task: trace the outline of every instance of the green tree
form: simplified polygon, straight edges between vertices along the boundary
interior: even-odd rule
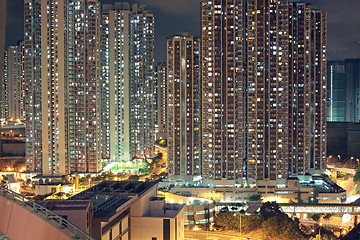
[[[140,177],[137,175],[130,175],[128,179],[128,181],[138,181]]]
[[[222,228],[226,230],[234,230],[239,229],[239,219],[238,215],[235,214],[235,217],[233,212],[221,212],[215,217],[214,222],[216,226]]]
[[[360,168],[359,166],[356,170],[356,172],[353,178],[354,183],[358,184],[359,182],[360,184]]]
[[[265,204],[264,202],[260,208],[259,215],[265,219],[263,220],[266,220],[271,217],[279,215],[279,214],[283,212],[281,212],[279,206],[276,202],[266,202]]]
[[[260,228],[262,222],[258,215],[254,215],[246,216],[248,215],[243,215],[241,221],[242,219],[242,226],[241,224],[242,230],[245,234],[246,233],[253,231]]]
[[[261,194],[254,194],[248,197],[248,201],[260,201],[261,199]]]
[[[321,216],[320,214],[313,214],[311,217],[311,219],[317,222],[320,220]]]
[[[274,217],[270,217],[262,223],[262,229],[264,233],[268,236],[278,236],[280,231],[279,226],[279,222],[276,216],[272,216]]]
[[[270,217],[262,223],[262,229],[265,234],[270,237],[277,237],[281,239],[288,240],[300,240],[304,239],[303,235],[302,235],[297,223],[293,221],[286,216],[282,214],[278,214],[280,215]]]
[[[291,219],[288,218],[286,221],[281,221],[280,228],[280,235],[283,239],[290,240],[297,240],[304,239],[304,237],[301,232],[299,228],[299,223],[291,220]]]

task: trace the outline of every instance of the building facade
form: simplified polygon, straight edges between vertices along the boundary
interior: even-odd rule
[[[326,13],[320,10],[312,8],[311,5],[303,3],[290,3],[290,17],[291,15],[289,38],[291,39],[290,46],[289,70],[291,69],[289,77],[289,117],[289,137],[290,149],[289,175],[293,176],[309,174],[321,174],[326,168],[326,127],[327,119],[326,115],[327,73],[327,17]]]
[[[156,103],[157,110],[156,115],[157,113],[157,122],[156,127],[157,125],[156,136],[156,140],[165,139],[167,139],[167,68],[166,63],[158,63],[156,66],[155,71],[155,75],[157,82],[156,89],[157,87],[156,95],[157,93],[157,105]]]
[[[132,7],[127,3],[116,3],[113,5],[104,4],[102,16],[102,44],[101,48],[102,68],[102,110],[103,117],[102,132],[103,155],[108,157],[111,162],[124,161],[128,161],[137,158],[150,158],[154,156],[154,132],[153,75],[153,56],[154,22],[152,13],[145,9],[143,5],[134,4]]]
[[[2,94],[3,94],[3,74],[4,74],[2,66],[4,66],[4,59],[5,55],[4,53],[5,49],[6,35],[6,27],[7,1],[3,0],[4,1],[0,1],[0,49],[0,67],[1,65],[0,72],[0,80],[2,84],[1,83],[0,90],[0,118],[3,118],[4,116],[2,112],[4,111],[4,106]]]
[[[242,66],[243,58],[242,54],[243,30],[243,1],[201,1],[201,63],[202,69],[201,74],[202,82],[201,86],[202,90],[202,166],[203,184],[208,185],[215,185],[219,182],[229,185],[233,185],[236,178],[240,179],[244,150],[244,141],[243,134],[245,130],[243,113],[244,109],[243,95],[242,91],[236,91],[238,87],[242,90]]]
[[[168,164],[168,178],[174,180],[182,180],[186,182],[199,181],[201,176],[201,131],[200,124],[201,114],[200,69],[200,39],[192,36],[187,32],[167,38],[167,45],[168,95],[167,118],[167,138],[168,142],[167,146]]]
[[[53,1],[41,0],[41,54],[41,83],[42,103],[41,107],[42,111],[42,143],[38,142],[42,148],[42,173],[45,175],[62,175],[69,174],[71,169],[70,158],[70,104],[69,87],[72,82],[73,60],[73,56],[70,56],[74,46],[72,31],[72,13],[69,0],[61,1],[55,0]],[[67,26],[67,28],[61,27],[62,26]]]
[[[345,65],[346,85],[346,108],[345,121],[350,122],[354,122],[359,123],[360,121],[360,59],[346,59],[345,61]]]
[[[25,149],[27,165],[27,171],[40,173],[42,170],[42,90],[41,81],[42,77],[41,72],[41,0],[26,0],[24,3],[24,72],[25,94],[25,134],[26,138]]]
[[[319,174],[325,169],[326,143],[326,48],[327,42],[326,15],[323,11],[312,8],[308,3],[291,3],[287,0],[279,1],[260,0],[240,1],[205,1],[201,1],[202,40],[201,51],[202,67],[202,175],[203,185],[214,186],[238,185],[243,186],[267,185],[276,186],[292,175]]]
[[[328,61],[328,95],[327,102],[328,110],[327,114],[329,122],[360,122],[360,59],[347,59],[339,61]]]
[[[98,172],[101,168],[101,157],[98,150],[100,143],[100,52],[100,3],[96,0],[58,1],[34,0],[26,0],[25,5],[24,79],[25,84],[26,146],[27,170],[31,172],[41,172],[45,175],[64,175],[73,172]]]
[[[131,81],[130,88],[130,129],[131,135],[130,142],[131,158],[153,158],[155,149],[154,108],[154,98],[153,94],[154,82],[154,78],[153,74],[154,68],[154,17],[151,11],[145,9],[145,5],[134,4],[132,7],[132,12],[130,22],[130,77]]]
[[[328,84],[327,93],[327,122],[344,122],[345,120],[346,102],[345,104],[346,96],[346,88],[345,61],[328,61],[328,75],[327,77],[328,81],[327,86]]]
[[[157,196],[157,183],[133,182],[116,182],[104,181],[64,201],[49,200],[42,203],[50,206],[59,203],[65,206],[68,201],[70,206],[78,202],[82,202],[89,201],[91,205],[90,212],[87,216],[90,222],[87,231],[96,239],[122,239],[126,240],[131,239],[137,240],[148,239],[153,239],[184,240],[184,220],[185,204],[178,204],[166,203],[164,198]],[[74,221],[72,223],[84,230],[84,224],[80,214],[77,214],[77,219],[73,217]],[[72,211],[55,211],[59,214],[71,217],[77,213],[73,209],[69,208]],[[89,207],[83,210],[89,211]]]
[[[25,92],[23,68],[23,60],[24,56],[23,52],[24,46],[24,42],[20,42],[17,46],[9,46],[5,53],[4,76],[3,94],[4,98],[3,102],[4,104],[4,111],[3,111],[5,119],[9,121],[24,120],[25,116],[25,110],[24,92]]]
[[[110,161],[126,160],[130,160],[130,88],[129,57],[129,43],[130,5],[126,3],[115,3],[115,5],[103,5],[102,20],[102,44],[101,48],[102,66],[102,83],[103,87],[102,92],[102,112],[104,121],[102,123],[102,147],[104,156],[107,156]]]
[[[74,43],[73,54],[73,78],[69,88],[70,106],[70,114],[73,114],[70,119],[70,144],[72,145],[70,149],[71,168],[71,172],[99,172],[101,169],[101,155],[99,150],[101,145],[101,108],[101,93],[100,76],[101,72],[100,65],[100,16],[100,3],[96,0],[83,0],[81,1],[74,1],[73,6],[74,22],[73,39]]]
[[[334,157],[339,156],[339,158],[344,159],[350,158],[352,160],[358,162],[360,158],[360,123],[342,122],[329,122],[327,128],[327,154]]]

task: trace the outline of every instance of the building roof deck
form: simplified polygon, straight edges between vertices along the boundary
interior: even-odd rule
[[[112,217],[115,213],[127,207],[131,203],[140,197],[146,192],[157,185],[157,183],[151,182],[136,182],[126,181],[122,182],[114,181],[104,181],[84,191],[69,198],[69,200],[90,200],[93,206],[94,217],[107,219]]]
[[[150,212],[148,215],[142,216],[145,217],[150,217],[171,218],[175,218],[181,211],[185,206],[185,204],[179,204],[169,203],[165,203],[164,207],[160,210],[161,209],[155,210],[150,210]]]
[[[46,208],[52,211],[63,210],[85,210],[89,207],[90,203],[90,201],[88,200],[47,200],[45,201],[38,201],[37,203]]]

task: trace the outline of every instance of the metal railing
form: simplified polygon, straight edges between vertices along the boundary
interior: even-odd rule
[[[33,210],[31,212],[41,214],[45,220],[50,221],[54,221],[59,229],[65,229],[69,231],[69,232],[73,234],[72,238],[75,239],[92,240],[96,240],[93,237],[65,219],[44,207],[40,205],[33,201],[27,199],[23,196],[15,192],[4,187],[0,186],[0,196],[8,197],[11,201],[19,203],[19,205],[26,207],[26,206]]]

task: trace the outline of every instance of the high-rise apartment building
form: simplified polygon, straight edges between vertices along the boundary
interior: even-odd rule
[[[20,42],[17,46],[9,46],[5,53],[4,76],[3,94],[4,96],[4,117],[8,120],[12,121],[19,120],[24,120],[25,116],[24,88],[24,84],[23,77],[24,77],[23,70],[23,59],[24,55],[23,52],[24,46],[24,42]]]
[[[155,73],[155,77],[157,80],[157,87],[156,85],[157,91],[156,90],[157,98],[157,113],[156,111],[157,117],[157,126],[156,139],[167,139],[167,93],[168,95],[167,88],[167,68],[166,63],[158,63],[156,66]]]
[[[130,77],[131,81],[130,88],[130,128],[131,136],[130,140],[131,158],[153,158],[155,149],[154,110],[154,98],[153,94],[154,82],[154,78],[153,74],[154,68],[154,17],[151,11],[145,9],[145,5],[134,4],[132,7],[132,12],[130,20]]]
[[[247,58],[245,65],[246,69],[247,103],[246,113],[247,131],[245,139],[247,143],[247,160],[245,176],[249,184],[255,184],[257,180],[274,180],[286,178],[289,173],[290,158],[289,151],[290,145],[289,124],[291,116],[289,112],[289,60],[288,56],[290,51],[289,46],[289,5],[288,1],[279,1],[256,0],[247,2],[247,13],[246,24],[248,25],[246,42]]]
[[[102,118],[104,119],[102,123],[102,151],[104,156],[107,156],[110,161],[130,160],[130,98],[130,58],[129,54],[130,48],[129,25],[130,27],[130,5],[127,3],[115,3],[115,5],[103,5],[102,18],[102,42],[101,46],[102,82],[103,87],[102,92]]]
[[[4,94],[3,85],[3,77],[4,71],[3,73],[4,60],[4,56],[6,36],[6,26],[7,6],[7,0],[0,0],[0,67],[1,65],[0,72],[0,83],[1,81],[0,88],[0,118],[4,117],[2,112],[4,111],[3,94]]]
[[[42,170],[42,89],[41,82],[42,78],[41,69],[41,0],[25,0],[24,3],[24,72],[25,94],[25,133],[26,137],[25,150],[27,166],[27,171],[40,173]]]
[[[103,155],[108,156],[110,160],[114,162],[121,161],[128,161],[137,158],[150,158],[154,156],[154,134],[153,63],[154,20],[151,12],[145,9],[144,5],[135,4],[131,6],[127,3],[122,3],[118,2],[113,5],[103,5],[102,22],[102,44],[101,48],[102,70],[102,84],[103,88],[102,93],[102,118],[106,120],[102,126],[103,145],[102,149]],[[104,146],[108,143],[108,147]]]
[[[167,122],[167,137],[168,143],[167,147],[168,163],[168,178],[174,180],[178,181],[182,180],[187,183],[194,182],[200,183],[201,177],[201,120],[200,63],[200,39],[192,36],[188,33],[183,33],[167,38],[167,59],[168,81],[167,85],[168,91]]]
[[[311,5],[303,3],[290,3],[290,10],[289,14],[291,18],[290,23],[289,40],[289,109],[290,119],[289,123],[290,143],[289,148],[291,156],[289,175],[321,174],[326,168],[326,131],[327,115],[326,111],[327,77],[327,17],[326,13],[320,10],[312,8]]]
[[[333,122],[360,122],[360,59],[344,59],[346,60],[334,61],[328,61],[328,76],[327,113],[328,121]]]
[[[63,1],[55,0],[25,0],[25,15],[24,74],[26,97],[26,153],[28,170],[32,172],[41,172],[45,175],[63,175],[72,172],[98,172],[101,168],[101,162],[100,155],[97,149],[100,144],[100,61],[100,6],[98,0],[79,0],[73,1],[67,0]]]
[[[42,102],[41,106],[42,112],[42,142],[40,143],[42,148],[42,171],[44,175],[62,175],[69,174],[72,166],[70,160],[71,148],[70,139],[70,125],[71,121],[70,100],[70,88],[73,78],[73,70],[74,65],[72,53],[74,45],[73,38],[73,12],[71,11],[72,3],[68,0],[61,1],[59,0],[41,0],[41,84]]]
[[[326,136],[326,13],[313,9],[309,4],[299,3],[291,3],[287,0],[276,1],[268,0],[231,1],[219,0],[203,1],[201,2],[202,14],[202,43],[201,47],[202,71],[202,176],[204,185],[224,186],[237,184],[241,186],[269,185],[274,186],[281,183],[290,176],[321,173],[325,168]]]
[[[359,123],[360,121],[360,59],[347,59],[345,60],[346,78],[346,114],[345,121],[350,122],[354,122]]]
[[[327,92],[327,121],[332,122],[345,122],[346,96],[346,82],[345,65],[345,61],[328,61],[327,74],[327,81],[328,79],[327,87],[328,85]]]
[[[100,76],[101,72],[100,65],[100,22],[101,18],[100,9],[100,4],[98,0],[77,0],[73,2],[73,27],[73,39],[74,43],[73,52],[73,78],[70,87],[70,114],[73,114],[70,119],[70,139],[71,149],[75,152],[70,152],[70,158],[72,163],[71,172],[99,172],[101,169],[101,154],[100,150],[101,142],[101,93]]]
[[[201,54],[202,102],[202,170],[203,184],[212,186],[224,183],[226,185],[233,185],[236,179],[240,179],[242,175],[244,140],[243,136],[244,128],[244,101],[242,69],[243,55],[242,46],[244,29],[242,28],[244,19],[243,12],[243,1],[231,1],[219,0],[207,1],[203,0],[201,4]]]

